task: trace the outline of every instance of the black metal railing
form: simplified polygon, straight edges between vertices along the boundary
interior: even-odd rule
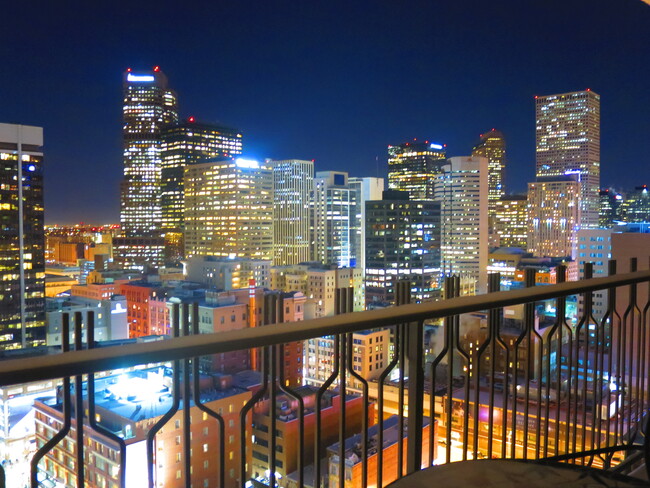
[[[649,399],[650,323],[650,271],[637,271],[634,259],[629,273],[616,275],[616,263],[610,263],[610,277],[593,279],[591,264],[585,265],[585,280],[564,283],[565,269],[559,268],[557,285],[535,286],[534,272],[527,272],[524,289],[499,292],[500,276],[490,275],[488,295],[460,297],[460,279],[446,278],[443,301],[410,305],[410,284],[400,283],[396,292],[397,307],[352,314],[351,289],[337,290],[335,317],[285,323],[283,295],[268,294],[263,303],[263,326],[210,334],[199,334],[200,304],[173,304],[171,314],[173,339],[99,348],[92,337],[93,314],[75,317],[72,350],[69,317],[63,315],[63,354],[0,362],[0,386],[59,379],[57,396],[37,402],[36,452],[31,458],[31,486],[136,486],[322,486],[326,478],[331,486],[380,486],[432,464],[479,458],[553,459],[605,468],[613,467],[644,440]],[[322,362],[316,365],[321,378],[301,378],[303,386],[290,383],[286,370],[302,341],[315,340]],[[251,376],[226,380],[199,359],[237,352],[249,350]],[[111,381],[120,381],[113,373],[138,379],[142,385],[160,384],[148,399],[131,393],[116,399]],[[390,329],[391,344],[366,344],[363,333]],[[604,315],[595,317],[592,308],[595,292],[608,293]],[[576,314],[568,312],[578,294],[583,308]],[[308,348],[300,361],[303,373],[311,357]],[[82,344],[82,323],[88,332],[88,345]],[[372,357],[373,374],[363,360]],[[6,486],[2,470],[0,486]]]

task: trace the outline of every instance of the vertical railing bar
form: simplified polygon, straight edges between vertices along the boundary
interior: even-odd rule
[[[178,410],[180,402],[180,374],[181,360],[173,360],[173,374],[172,379],[173,395],[172,406],[169,411],[164,414],[151,428],[146,435],[146,446],[147,458],[148,480],[149,488],[155,488],[155,483],[154,479],[155,469],[154,441],[156,433],[169,421]],[[180,333],[179,318],[180,320],[179,309],[179,304],[172,304],[172,331],[173,337],[179,337]]]
[[[467,457],[469,445],[469,424],[470,402],[470,385],[471,361],[470,356],[466,350],[462,347],[460,339],[460,316],[458,315],[454,317],[455,343],[456,349],[461,357],[465,360],[467,370],[464,379],[463,392],[464,390],[463,425],[463,461],[467,460]],[[456,287],[457,293],[460,289],[460,277],[453,277],[456,281]]]
[[[340,405],[339,432],[339,448],[338,452],[339,458],[339,487],[344,488],[345,484],[345,453],[346,427],[346,414],[347,410],[346,406],[347,386],[346,384],[347,380],[346,376],[347,368],[347,346],[345,334],[339,334],[340,340],[340,367],[339,390]],[[336,313],[340,314],[344,309],[345,305],[345,296],[342,289],[338,289],[339,298],[339,308]]]
[[[182,413],[183,419],[183,451],[185,478],[185,488],[191,488],[191,415],[190,402],[191,388],[190,379],[191,359],[183,359],[182,377],[183,375],[183,401],[182,405],[183,409]],[[184,336],[190,335],[190,313],[189,304],[185,303],[182,306],[183,315],[182,334]],[[196,321],[196,316],[191,318]]]
[[[509,368],[510,356],[510,350],[507,343],[505,341],[501,336],[502,313],[501,311],[497,317],[498,322],[496,325],[496,341],[503,350],[504,354],[504,363],[502,404],[502,421],[501,444],[501,458],[504,459],[507,457],[507,444],[508,422],[508,400],[510,393]],[[513,425],[515,425],[513,420]]]
[[[218,453],[219,459],[218,486],[224,486],[225,482],[225,423],[223,417],[216,412],[202,403],[201,399],[200,380],[199,357],[194,357],[192,363],[193,393],[194,403],[200,411],[204,412],[212,418],[216,420],[219,426],[219,435],[217,441],[219,448]],[[196,335],[200,334],[199,323],[199,303],[193,303],[193,315],[195,318],[192,323],[192,333]]]
[[[76,483],[78,488],[83,488],[85,475],[84,470],[85,465],[84,458],[83,432],[84,428],[83,385],[83,375],[75,375],[75,415],[76,428],[75,433],[77,470]],[[83,316],[82,312],[76,310],[75,314],[74,333],[75,350],[79,351],[83,349],[83,338],[82,334]]]
[[[475,367],[471,367],[469,370],[475,376],[474,414],[474,419],[473,452],[473,458],[477,460],[479,451],[478,446],[480,423],[479,419],[480,393],[481,363],[481,359],[484,352],[488,347],[493,339],[493,333],[491,325],[488,325],[488,337],[478,347],[478,338],[477,341],[477,346],[475,358]],[[492,283],[494,275],[490,274],[488,277],[488,292],[492,291]],[[491,308],[488,312],[488,321],[492,312]],[[493,383],[490,386],[490,392],[493,392]]]
[[[568,347],[568,356],[567,360],[568,370],[567,379],[568,377],[567,392],[567,407],[565,415],[565,453],[570,453],[571,431],[572,398],[573,384],[573,379],[574,375],[573,372],[574,364],[573,331],[570,325],[565,321],[564,323],[567,331]]]
[[[119,482],[122,487],[126,485],[126,445],[125,440],[97,423],[95,411],[95,373],[90,373],[87,380],[88,388],[88,418],[89,424],[92,429],[108,438],[119,445],[120,453],[120,461]],[[87,347],[91,349],[95,348],[94,331],[94,312],[88,310],[87,317]]]
[[[583,295],[584,308],[582,326],[584,339],[583,354],[583,373],[582,404],[582,412],[581,451],[586,451],[587,421],[587,397],[588,393],[587,382],[590,359],[590,341],[589,328],[591,316],[591,312],[593,308],[593,292],[585,292]],[[585,279],[593,279],[593,262],[584,263],[584,275]],[[585,458],[581,457],[581,464],[585,465]],[[579,330],[576,335],[579,337]],[[580,348],[580,343],[577,347]]]
[[[556,353],[556,368],[557,386],[555,416],[555,455],[559,455],[560,451],[561,419],[560,415],[562,399],[562,369],[563,347],[563,331],[566,326],[570,333],[570,328],[566,322],[566,297],[562,296],[557,298],[556,315],[557,330]],[[565,265],[560,265],[557,270],[556,281],[563,284],[566,280],[567,269]],[[549,385],[550,383],[550,345],[549,347]],[[568,423],[565,416],[565,428],[568,428]],[[565,451],[568,447],[568,442],[565,442]]]
[[[497,363],[496,357],[497,351],[497,340],[499,324],[499,317],[502,309],[493,309],[488,310],[488,321],[490,349],[490,381],[488,413],[488,436],[487,455],[490,460],[493,456],[494,430],[494,412],[495,390],[495,371]],[[501,278],[500,273],[493,273],[489,275],[488,284],[488,293],[498,292],[500,288],[500,282]],[[502,421],[502,429],[503,427],[503,419]]]
[[[264,397],[268,389],[268,384],[269,356],[268,345],[261,350],[262,360],[262,386],[240,410],[240,484],[241,488],[246,488],[246,467],[247,463],[246,448],[246,418],[249,412],[254,406],[258,402]],[[273,431],[272,436],[275,435]],[[265,311],[266,314],[266,306]]]
[[[524,410],[523,455],[525,461],[528,457],[528,442],[530,394],[530,375],[533,345],[532,339],[534,326],[535,306],[535,302],[529,302],[524,305],[524,320],[526,356],[525,361],[525,401]],[[525,287],[535,287],[536,270],[528,268],[525,273]],[[518,396],[515,390],[515,396]]]
[[[615,329],[620,332],[620,318],[616,309],[616,297],[617,287],[612,287],[608,289],[608,300],[607,311],[609,315],[609,331],[610,335],[609,342],[608,369],[608,382],[612,383],[612,378],[614,374],[614,352],[618,353],[618,347],[620,343],[617,340],[616,352],[614,349],[614,339]],[[610,447],[611,427],[612,412],[610,411],[611,407],[611,393],[608,385],[607,417],[606,424],[606,440],[605,447]],[[615,259],[608,262],[608,276],[614,276],[617,272],[617,263]],[[612,457],[606,457],[604,465],[605,470],[609,468],[609,462]],[[615,422],[614,437],[614,442],[616,442],[617,432],[617,425]],[[615,409],[618,409],[618,399],[617,397]],[[618,365],[618,354],[616,360]],[[618,396],[618,390],[615,394]]]
[[[362,439],[361,443],[362,447],[362,454],[361,458],[362,464],[362,484],[363,488],[368,487],[368,421],[369,411],[368,382],[353,369],[353,334],[351,333],[347,335],[348,346],[347,344],[348,360],[348,372],[361,383],[364,401],[363,404],[362,431]],[[348,313],[352,311],[349,309]]]
[[[63,378],[62,397],[62,407],[64,419],[62,429],[59,431],[40,448],[36,452],[32,458],[30,464],[30,468],[31,488],[38,488],[39,484],[38,477],[38,464],[46,454],[48,452],[67,436],[70,430],[72,410],[70,389],[71,385],[70,377]],[[62,353],[70,351],[70,343],[69,338],[70,334],[69,313],[62,313]]]
[[[643,371],[643,365],[644,361],[642,355],[645,356],[645,352],[642,348],[643,339],[642,313],[638,304],[639,295],[638,291],[638,287],[636,287],[634,307],[636,311],[636,328],[637,332],[636,337],[636,362],[640,366],[636,368],[636,404],[634,421],[635,425],[635,432],[642,431],[641,427],[642,417],[642,402],[640,401],[641,386],[641,382]]]
[[[424,320],[408,324],[407,339],[408,348],[407,353],[409,381],[408,397],[407,444],[407,475],[420,470],[422,465],[422,435],[424,415],[424,353],[423,349],[424,329]],[[408,287],[405,298],[410,304],[410,282],[407,282]]]
[[[623,315],[623,322],[624,326],[623,339],[624,343],[623,354],[624,371],[623,375],[624,379],[623,398],[622,405],[623,413],[621,421],[621,441],[626,434],[628,437],[628,442],[632,442],[631,428],[633,405],[632,406],[633,394],[632,396],[634,359],[633,355],[634,347],[634,326],[635,308],[637,289],[637,285],[633,283],[629,285],[629,303]],[[637,258],[633,257],[630,260],[630,272],[637,271]]]
[[[650,334],[648,330],[649,325],[650,307],[650,281],[647,285],[647,298],[646,303],[642,312],[642,317],[641,321],[643,333],[642,344],[642,357],[641,361],[642,369],[640,376],[642,379],[641,387],[642,386],[641,396],[640,400],[642,413],[646,408],[648,392],[648,379],[646,375],[650,373],[650,365],[648,362],[650,359],[650,355],[648,352]],[[650,270],[650,256],[648,266]],[[650,420],[650,415],[646,414]],[[646,434],[649,432],[646,428]],[[643,413],[641,415],[643,418]]]
[[[612,315],[609,303],[609,293],[616,293],[610,290],[608,293],[608,298],[607,307],[603,316],[597,325],[597,358],[598,362],[596,366],[599,372],[596,390],[599,394],[599,406],[600,412],[596,411],[594,415],[596,416],[598,428],[598,439],[596,444],[591,445],[596,448],[602,448],[603,436],[603,425],[607,425],[608,419],[603,419],[603,413],[606,407],[608,418],[609,416],[610,401],[609,382],[605,387],[604,376],[607,371],[611,371],[612,357],[611,338],[612,336],[611,331]],[[608,446],[609,429],[605,429],[605,445]],[[597,457],[605,464],[605,457],[601,454]],[[605,355],[607,351],[607,366],[605,363]],[[608,343],[608,329],[609,331],[609,346]],[[602,391],[606,391],[606,398]],[[611,373],[609,373],[608,379],[611,377]]]
[[[395,348],[393,357],[387,367],[380,375],[377,381],[378,395],[377,405],[378,419],[378,430],[377,469],[377,485],[379,488],[383,488],[383,442],[384,434],[383,436],[384,417],[383,413],[384,409],[384,383],[390,372],[394,369],[398,362],[399,346],[399,339],[400,329],[398,325],[394,325]]]
[[[443,323],[444,345],[441,351],[431,363],[431,386],[429,407],[430,411],[429,440],[429,460],[430,464],[434,464],[434,443],[437,433],[435,430],[435,399],[437,395],[436,382],[436,371],[438,365],[447,354],[449,350],[449,327]],[[445,295],[447,295],[448,291],[447,285],[445,285]],[[444,318],[446,323],[448,318]],[[382,486],[379,483],[378,486]]]
[[[276,449],[277,444],[276,440],[277,420],[277,382],[276,384],[278,362],[276,345],[269,345],[270,357],[270,375],[269,379],[270,393],[270,424],[269,461],[269,484],[270,488],[275,488],[276,484]],[[277,321],[277,309],[278,303],[276,295],[267,295],[268,301],[270,305],[270,320],[264,323],[272,323]]]
[[[399,357],[399,388],[398,397],[399,401],[398,410],[398,442],[397,447],[398,451],[397,474],[398,479],[403,476],[404,460],[404,443],[403,445],[404,434],[405,379],[406,341],[406,327],[404,323],[400,323],[398,326],[401,330],[400,336]],[[396,305],[400,305],[405,304],[406,300],[404,282],[401,281],[397,283],[397,300]]]
[[[447,434],[446,445],[446,464],[451,462],[452,419],[453,401],[453,359],[454,353],[453,348],[455,343],[454,338],[455,331],[454,328],[454,316],[445,317],[445,328],[449,330],[447,337],[449,354],[448,363],[447,405],[446,434]],[[453,298],[457,296],[456,283],[452,276],[445,279],[445,291],[446,298]]]
[[[514,460],[517,457],[516,452],[517,426],[517,418],[518,394],[517,390],[518,384],[519,347],[528,334],[528,329],[529,321],[528,317],[530,313],[530,303],[524,303],[524,329],[515,341],[513,349],[513,376],[512,395],[513,399],[512,420],[512,433],[511,456]],[[527,437],[527,430],[528,424],[527,420],[528,390],[528,385],[526,385],[525,398],[526,403],[524,421],[524,437]],[[535,279],[535,271],[527,269],[525,275],[525,282],[526,286],[531,286],[531,274],[533,283]],[[526,378],[528,378],[529,370],[529,358],[525,357],[526,369]],[[526,456],[526,444],[527,440],[525,438],[524,443],[524,456]]]

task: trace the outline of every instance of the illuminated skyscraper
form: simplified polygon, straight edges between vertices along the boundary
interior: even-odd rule
[[[38,127],[8,124],[0,124],[0,233],[0,281],[2,285],[0,293],[0,349],[11,349],[45,344],[45,289],[43,179],[43,129]]]
[[[599,213],[600,170],[600,96],[591,90],[536,97],[536,177],[558,177],[572,173],[578,174],[581,186],[580,204],[582,216],[577,224],[584,228],[598,227]]]
[[[356,201],[357,197],[356,192],[348,183],[348,173],[344,172],[326,171],[324,172],[317,172],[314,181],[312,239],[314,260],[326,264],[334,264],[339,267],[356,267],[356,261],[354,240],[356,236],[355,220]]]
[[[624,221],[629,223],[640,222],[650,222],[650,192],[647,185],[641,185],[643,186],[638,186],[632,191],[628,192],[621,206],[621,211]]]
[[[579,203],[581,192],[581,186],[578,174],[569,174],[564,176],[538,177],[536,182],[528,184],[528,206],[529,214],[528,251],[539,257],[571,257],[575,252],[581,212]]]
[[[395,299],[396,281],[410,280],[413,299],[418,302],[431,300],[439,297],[440,285],[440,246],[441,228],[440,203],[429,200],[409,200],[407,192],[388,190],[383,192],[382,200],[366,201],[366,262],[365,279],[367,300],[391,301]]]
[[[186,122],[166,127],[162,132],[161,175],[161,228],[165,236],[166,256],[168,260],[175,261],[183,258],[184,203],[183,178],[186,165],[210,158],[223,157],[233,157],[242,153],[242,134],[238,130],[211,124],[207,124],[195,122],[194,118],[190,117]]]
[[[443,172],[436,177],[434,198],[441,203],[442,228],[441,239],[441,270],[446,276],[457,275],[468,284],[463,287],[467,293],[485,293],[487,286],[488,224],[488,158],[478,156],[476,157],[450,157],[442,168]]]
[[[348,180],[349,186],[356,191],[357,198],[356,201],[355,220],[354,253],[356,260],[356,266],[365,272],[366,233],[366,201],[377,200],[381,200],[384,187],[384,179],[373,177],[350,177]]]
[[[605,189],[600,191],[600,203],[599,224],[600,228],[609,228],[613,226],[617,220],[622,220],[621,215],[621,208],[623,201],[623,196],[612,189]]]
[[[272,173],[270,165],[247,159],[238,159],[214,160],[186,165],[184,173],[185,221],[185,248],[186,256],[207,255],[271,260],[273,237],[273,218]]]
[[[492,219],[493,231],[498,237],[498,245],[501,247],[515,247],[527,249],[528,221],[528,206],[527,195],[507,195],[494,202],[494,218]]]
[[[426,142],[409,142],[395,146],[388,146],[388,163],[389,167],[388,180],[388,188],[409,192],[409,197],[414,200],[433,199],[433,177],[441,172],[441,166],[445,164],[446,151],[443,145]]]
[[[122,231],[126,237],[159,236],[161,224],[160,194],[162,133],[164,127],[177,122],[177,103],[176,96],[168,87],[167,78],[158,67],[154,67],[153,71],[137,73],[127,70],[124,75],[123,91],[124,95],[123,120],[124,179],[122,183],[121,208],[121,217]]]
[[[473,156],[482,156],[488,158],[488,205],[489,213],[492,217],[496,208],[496,203],[504,194],[504,180],[506,152],[506,148],[505,139],[502,133],[495,128],[484,134],[481,134],[479,143],[474,146],[472,153]]]
[[[273,265],[278,266],[291,265],[309,261],[311,257],[310,235],[311,215],[312,208],[311,201],[314,185],[314,161],[292,160],[268,161],[272,168],[273,176],[273,209],[274,213],[273,230]]]

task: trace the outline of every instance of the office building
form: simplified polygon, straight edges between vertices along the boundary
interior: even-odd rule
[[[47,346],[60,346],[62,342],[62,325],[64,313],[69,316],[70,332],[69,343],[74,344],[75,321],[77,317],[76,313],[81,313],[82,321],[82,341],[87,344],[87,313],[94,313],[94,337],[96,341],[107,341],[129,338],[127,318],[127,302],[125,297],[120,295],[112,295],[111,297],[103,299],[86,298],[78,296],[47,298],[47,305],[46,319],[47,327]]]
[[[273,264],[279,266],[296,264],[310,260],[311,256],[310,228],[312,207],[310,203],[314,189],[314,161],[293,160],[270,160],[266,162],[272,167],[273,181]]]
[[[370,381],[376,380],[383,372],[389,361],[389,356],[391,332],[388,328],[383,328],[352,333],[352,342],[353,346],[351,367],[355,373],[365,380]],[[306,374],[305,379],[306,384],[321,387],[327,380],[331,374],[331,367],[334,356],[335,344],[335,336],[326,336],[320,338],[308,339],[305,343],[305,357],[304,361]],[[353,375],[347,373],[349,387],[357,392],[362,393],[362,383]]]
[[[539,257],[565,257],[572,256],[575,250],[580,220],[580,204],[581,186],[578,174],[570,174],[564,176],[538,177],[536,182],[528,184],[528,208],[529,212],[528,251]]]
[[[123,92],[124,99],[123,112],[123,134],[124,178],[122,183],[121,208],[121,220],[122,230],[125,236],[146,236],[157,235],[160,231],[161,218],[160,201],[162,132],[164,127],[176,123],[178,119],[176,94],[168,88],[167,78],[158,66],[151,71],[135,73],[130,68],[124,73]]]
[[[602,190],[599,192],[600,198],[599,225],[600,228],[609,228],[615,225],[617,221],[623,220],[622,213],[623,196],[611,188]]]
[[[297,421],[299,413],[298,400],[285,394],[279,394],[276,399],[275,412],[276,416],[275,427],[276,431],[275,435],[270,429],[271,423],[271,401],[266,399],[259,402],[253,414],[253,449],[251,462],[252,478],[267,486],[270,463],[268,456],[271,443],[271,436],[275,436],[276,450],[276,463],[275,470],[278,486],[287,487],[287,475],[298,469],[298,451],[301,446],[299,440],[299,429],[301,423]],[[320,435],[323,451],[337,439],[341,418],[341,396],[336,391],[328,390],[321,396],[321,428]],[[305,406],[304,423],[304,443],[302,447],[301,458],[306,465],[314,462],[315,430],[316,387],[302,386],[293,390],[301,397]],[[363,412],[363,397],[354,395],[345,395],[345,417],[344,428],[346,437],[360,431]],[[326,463],[323,463],[323,475],[326,476]],[[369,418],[369,425],[375,423]]]
[[[496,203],[505,195],[505,188],[504,184],[505,180],[506,146],[504,135],[499,131],[493,128],[489,132],[480,135],[480,140],[474,147],[472,151],[472,156],[482,156],[488,158],[488,205],[489,213],[492,217],[496,209]]]
[[[577,233],[577,248],[575,256],[575,261],[577,261],[579,277],[580,280],[585,279],[585,263],[592,263],[593,267],[593,278],[600,278],[608,275],[608,264],[611,257],[611,245],[613,230],[609,229],[580,229]],[[604,317],[607,311],[608,303],[608,289],[597,290],[592,293],[592,307],[590,311],[591,317],[599,323]],[[578,312],[580,317],[585,316],[584,297],[582,294],[578,296]]]
[[[494,208],[492,223],[492,232],[496,237],[499,247],[517,247],[523,249],[527,249],[528,223],[528,202],[527,195],[507,195],[493,202]]]
[[[2,286],[0,293],[0,349],[21,348],[45,344],[45,285],[43,173],[43,129],[39,127],[1,123],[0,128],[0,223],[1,238],[0,243],[0,279]]]
[[[249,287],[252,280],[256,286],[265,287],[270,287],[270,276],[271,262],[267,260],[257,260],[246,258],[229,258],[210,256],[193,256],[184,262],[186,278],[190,281],[202,283],[209,287],[225,291],[245,288]]]
[[[627,223],[646,222],[650,222],[650,192],[647,185],[634,187],[634,190],[627,193],[624,200],[621,205],[621,215],[623,220]]]
[[[365,296],[362,270],[358,268],[338,268],[334,265],[326,265],[316,262],[311,262],[290,266],[280,266],[272,267],[270,273],[271,289],[280,290],[287,292],[296,291],[303,293],[307,298],[305,306],[305,318],[309,319],[330,316],[336,314],[336,304],[335,300],[337,288],[352,288],[353,298],[352,311],[361,311],[365,309]]]
[[[485,293],[487,289],[488,219],[488,159],[481,156],[475,157],[453,157],[448,159],[441,174],[436,176],[434,198],[440,203],[442,227],[440,244],[441,252],[441,271],[446,276],[456,275],[467,280],[467,293]]]
[[[313,253],[313,260],[326,264],[333,264],[339,267],[356,267],[356,262],[354,240],[356,236],[355,221],[355,213],[357,198],[356,191],[348,184],[348,172],[326,171],[324,172],[317,172],[314,180],[312,237]]]
[[[441,265],[440,251],[441,243],[441,206],[439,202],[424,200],[409,200],[407,192],[392,190],[383,191],[383,200],[366,202],[366,261],[365,280],[367,301],[392,302],[395,298],[396,283],[401,280],[409,280],[411,284],[411,295],[415,301],[427,301],[439,297]]]
[[[384,179],[372,177],[349,177],[348,182],[349,186],[356,191],[357,197],[356,202],[355,221],[354,254],[356,258],[356,265],[364,274],[366,261],[365,259],[366,245],[366,228],[365,224],[366,218],[366,207],[365,203],[368,201],[381,200],[384,187]]]
[[[589,89],[583,91],[535,97],[536,113],[536,177],[555,178],[572,173],[578,174],[581,186],[580,203],[580,220],[578,224],[582,227],[597,227],[599,218],[600,164],[600,96]]]
[[[205,159],[221,157],[231,158],[241,154],[242,150],[242,135],[239,130],[212,124],[200,123],[195,121],[194,117],[190,117],[185,122],[166,127],[162,132],[161,163],[161,230],[165,235],[167,260],[176,261],[183,258],[184,202],[184,192],[183,188],[184,168],[188,165]]]
[[[446,152],[445,146],[427,141],[421,142],[413,141],[394,146],[388,146],[388,188],[408,192],[411,200],[424,200],[433,198],[433,177],[441,172],[441,167],[445,164]]]
[[[273,239],[273,205],[271,168],[267,164],[241,158],[235,159],[211,160],[186,166],[184,176],[185,206],[185,252],[187,257],[198,255],[211,255],[221,257],[241,257],[259,260],[271,260]]]

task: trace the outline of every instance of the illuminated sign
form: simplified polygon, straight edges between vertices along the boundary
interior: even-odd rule
[[[443,146],[439,144],[430,143],[430,148],[440,150],[444,149],[443,148]]]
[[[151,82],[155,80],[154,76],[152,75],[135,75],[131,73],[128,73],[127,77],[127,81],[134,82]]]
[[[259,164],[258,162],[254,160],[250,160],[241,158],[237,158],[235,161],[237,167],[244,168],[255,169],[259,169]]]

